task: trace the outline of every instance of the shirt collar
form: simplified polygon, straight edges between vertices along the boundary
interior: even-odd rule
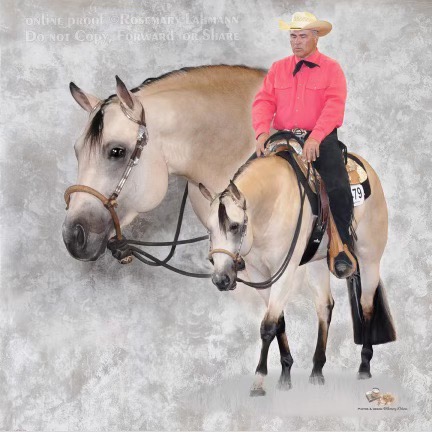
[[[297,64],[300,60],[304,60],[309,61],[314,63],[319,64],[320,62],[321,53],[318,50],[318,48],[316,48],[315,52],[307,57],[303,59],[298,57],[295,55],[294,54],[295,63]]]

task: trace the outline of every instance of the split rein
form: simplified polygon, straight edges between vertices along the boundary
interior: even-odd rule
[[[110,214],[117,234],[108,241],[107,247],[121,264],[129,264],[134,257],[145,264],[152,266],[161,266],[181,275],[196,278],[211,278],[211,274],[205,273],[196,273],[185,271],[168,264],[173,256],[178,245],[197,243],[209,239],[209,235],[202,236],[184,240],[179,239],[188,193],[188,185],[186,185],[182,200],[175,233],[173,241],[163,242],[149,242],[133,240],[127,240],[122,234],[119,219],[115,209],[117,205],[117,199],[132,170],[138,163],[144,148],[148,141],[148,135],[143,107],[141,105],[141,119],[137,120],[131,116],[124,105],[120,103],[121,108],[126,117],[139,126],[135,147],[122,176],[114,191],[108,198],[93,188],[83,185],[74,185],[67,188],[64,194],[66,205],[66,211],[69,207],[70,197],[73,193],[79,192],[88,193],[99,199]],[[303,209],[306,191],[301,189],[300,179],[297,179],[301,200],[298,218],[292,242],[286,257],[278,270],[268,280],[261,282],[251,282],[243,280],[237,277],[236,281],[257,289],[267,289],[281,277],[289,264],[299,236],[302,223]],[[137,246],[165,247],[171,246],[169,253],[164,259],[160,259],[138,248]],[[239,262],[244,262],[241,256],[228,253],[233,260],[237,270],[244,269],[238,267]],[[214,249],[209,255],[210,260],[213,253],[222,252]],[[265,144],[271,141],[273,137],[269,137]],[[309,179],[310,169],[309,164],[307,176]],[[100,106],[96,105],[92,112]]]

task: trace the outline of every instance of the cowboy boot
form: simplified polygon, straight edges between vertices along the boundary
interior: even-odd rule
[[[353,240],[351,235],[347,242],[343,243],[336,227],[332,214],[330,212],[329,219],[329,227],[328,225],[330,241],[327,259],[330,271],[338,278],[343,279],[352,275],[357,269],[357,262],[353,250]]]
[[[352,246],[348,243],[344,243],[343,248],[334,259],[334,272],[335,276],[341,279],[346,278],[352,275],[357,269],[357,265],[355,256],[353,250]]]

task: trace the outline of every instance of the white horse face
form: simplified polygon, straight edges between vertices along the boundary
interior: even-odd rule
[[[219,249],[224,250],[234,255],[238,253],[243,257],[250,251],[252,243],[252,230],[247,228],[246,207],[245,198],[232,182],[229,187],[216,199],[212,198],[211,211],[207,222],[207,226],[210,235],[211,249],[214,250]],[[236,288],[236,280],[238,269],[232,256],[226,253],[221,252],[217,252],[212,255],[214,270],[212,276],[212,281],[221,291],[232,290]],[[206,195],[201,188],[204,196]]]
[[[131,116],[138,119],[141,115],[142,105],[132,93],[128,91],[121,81],[117,86],[117,97],[111,97],[103,102],[71,85],[72,94],[79,104],[91,115],[85,131],[75,144],[75,152],[78,162],[78,177],[77,184],[88,186],[108,197],[115,189],[123,174],[131,155],[135,148],[139,126],[125,116],[120,106],[120,100]],[[95,260],[104,252],[108,240],[114,233],[114,225],[110,214],[99,199],[87,193],[77,192],[72,194],[69,207],[63,226],[63,239],[68,250],[73,257],[84,261]],[[141,212],[149,211],[158,205],[166,194],[168,183],[168,172],[162,153],[155,145],[151,145],[151,136],[142,153],[139,163],[132,171],[117,200],[118,205],[116,209],[121,226],[127,225]]]

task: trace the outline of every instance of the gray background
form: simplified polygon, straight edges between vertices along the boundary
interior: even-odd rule
[[[431,430],[431,378],[430,209],[431,180],[430,175],[432,27],[430,1],[210,1],[200,0],[73,2],[47,0],[19,1],[4,0],[1,7],[1,141],[0,429],[13,430],[203,429],[208,430]],[[340,137],[351,149],[367,158],[381,177],[390,210],[390,238],[382,263],[382,275],[398,330],[398,342],[376,347],[372,365],[373,380],[358,383],[355,378],[361,349],[353,344],[345,284],[332,279],[336,304],[329,338],[325,388],[311,388],[307,383],[316,336],[316,316],[309,297],[300,295],[286,308],[288,333],[294,358],[292,391],[286,394],[274,390],[279,367],[276,345],[271,349],[267,398],[250,399],[247,395],[259,354],[259,324],[265,310],[258,295],[245,288],[222,294],[209,282],[192,280],[137,264],[121,266],[107,254],[95,263],[81,263],[69,257],[61,238],[61,225],[64,217],[63,190],[75,181],[77,168],[72,146],[86,122],[86,115],[69,96],[68,83],[72,80],[86,90],[105,98],[114,91],[114,75],[118,73],[131,88],[147,78],[184,66],[225,63],[267,67],[276,60],[290,54],[288,33],[278,31],[277,18],[289,19],[296,10],[308,10],[333,23],[334,31],[318,43],[321,51],[339,61],[347,75],[349,91],[345,122]],[[143,217],[126,230],[126,235],[149,239],[171,239],[184,180],[172,179],[168,196],[158,209]],[[357,410],[368,405],[363,393],[375,385],[396,395],[396,405],[407,410],[374,412]],[[187,268],[208,268],[204,260],[207,245],[180,249],[175,263]],[[116,42],[117,33],[170,31],[174,33],[175,41]],[[183,21],[172,25],[129,25],[121,21],[121,13],[136,17],[176,16]],[[238,33],[237,41],[185,41],[183,35],[213,28],[217,32]],[[192,17],[208,16],[229,17],[233,24],[196,24],[185,21],[186,12]],[[204,232],[188,207],[183,237]],[[105,43],[81,42],[79,30],[114,40]],[[102,23],[80,24],[77,19],[103,15]],[[41,23],[42,16],[71,23]],[[49,40],[48,33],[65,40],[54,41]],[[32,40],[37,34],[46,36],[44,41]]]

